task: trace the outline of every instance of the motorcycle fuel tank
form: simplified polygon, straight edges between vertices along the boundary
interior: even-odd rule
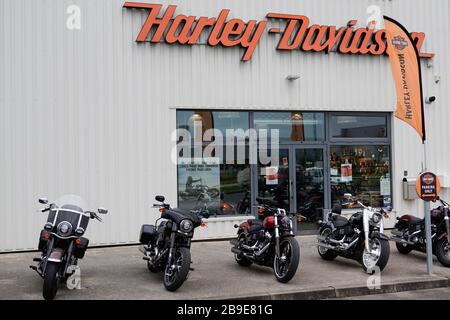
[[[263,222],[263,227],[266,229],[273,229],[275,226],[275,217],[273,216],[268,216],[270,217],[266,217]]]

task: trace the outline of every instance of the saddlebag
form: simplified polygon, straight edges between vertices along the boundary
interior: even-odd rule
[[[79,259],[82,259],[84,256],[89,244],[89,239],[82,237],[79,238],[80,242],[78,245],[75,241],[75,246],[74,253],[75,257]]]
[[[140,233],[139,242],[143,244],[149,244],[157,235],[157,231],[154,225],[142,225]]]

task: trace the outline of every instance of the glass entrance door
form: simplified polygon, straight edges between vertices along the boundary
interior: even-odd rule
[[[260,160],[257,169],[258,186],[257,197],[265,199],[275,207],[282,208],[290,212],[292,208],[292,198],[291,185],[293,185],[292,177],[291,158],[291,151],[289,147],[279,149],[278,163],[271,163],[267,165],[263,165]]]
[[[297,224],[297,232],[309,232],[317,230],[317,221],[323,219],[323,210],[325,202],[324,194],[324,178],[325,174],[324,167],[324,152],[323,148],[294,148],[295,160],[295,212],[299,213],[308,218],[306,221]]]
[[[324,154],[323,148],[306,148],[294,146],[286,146],[279,149],[278,163],[265,166],[259,163],[257,169],[258,182],[257,197],[265,199],[269,201],[276,207],[282,208],[289,212],[294,212],[299,213],[307,217],[307,221],[297,224],[294,218],[294,223],[297,233],[309,233],[317,231],[317,221],[323,218],[323,210],[325,202],[324,193]]]

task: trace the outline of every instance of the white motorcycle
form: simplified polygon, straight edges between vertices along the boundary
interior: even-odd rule
[[[366,272],[372,274],[376,272],[381,272],[385,267],[389,259],[390,252],[389,239],[384,233],[384,228],[383,217],[389,217],[388,213],[390,208],[383,209],[369,207],[358,201],[353,201],[351,193],[343,195],[347,199],[349,206],[358,205],[363,209],[355,213],[348,219],[341,215],[342,205],[336,205],[328,215],[326,221],[319,221],[320,227],[318,241],[318,252],[321,257],[326,260],[333,260],[338,256],[340,256],[360,262]]]

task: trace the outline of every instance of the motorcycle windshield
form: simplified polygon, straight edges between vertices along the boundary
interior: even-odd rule
[[[66,195],[57,199],[53,204],[54,204],[51,210],[50,210],[47,222],[51,223],[57,229],[62,222],[66,222],[70,223],[71,229],[69,233],[65,236],[73,235],[77,228],[82,228],[86,230],[89,220],[89,216],[85,214],[83,210],[86,206],[86,202],[80,197],[75,195]]]

